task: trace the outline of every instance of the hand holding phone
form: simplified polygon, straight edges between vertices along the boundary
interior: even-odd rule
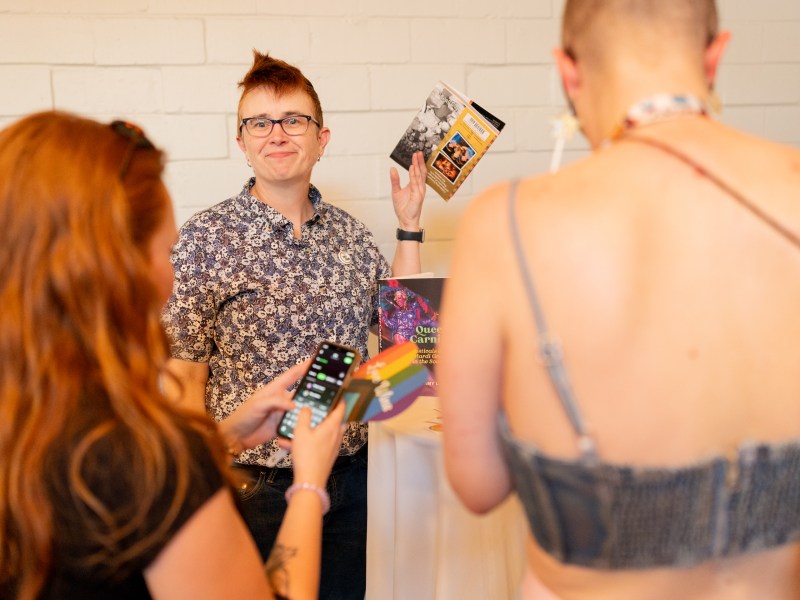
[[[343,388],[360,362],[360,353],[352,348],[329,341],[324,341],[318,347],[305,374],[298,385],[293,398],[296,406],[285,414],[278,427],[278,435],[287,438],[292,439],[300,408],[307,406],[311,411],[311,428],[319,424],[336,405],[341,397]]]
[[[292,441],[283,438],[282,444],[291,444],[292,464],[294,481],[312,483],[321,487],[325,487],[332,467],[341,449],[342,438],[346,427],[344,420],[345,401],[339,401],[326,418],[316,428],[310,429],[310,411],[307,409],[300,412]]]

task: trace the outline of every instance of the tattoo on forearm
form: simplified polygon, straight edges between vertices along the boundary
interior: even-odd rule
[[[288,547],[276,543],[269,557],[265,566],[266,573],[271,586],[278,600],[285,598],[288,599],[288,595],[290,591],[289,573],[287,567],[287,562],[292,558],[296,556],[298,552],[297,548]]]

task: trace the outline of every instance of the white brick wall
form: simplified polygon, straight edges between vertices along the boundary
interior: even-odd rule
[[[424,216],[430,240],[422,247],[426,269],[445,275],[455,227],[467,201],[479,190],[501,179],[547,170],[551,146],[549,119],[564,106],[550,51],[557,44],[562,0],[461,0],[456,4],[426,0],[293,0],[26,0],[0,0],[0,127],[31,111],[57,107],[105,120],[121,115],[142,124],[171,158],[166,172],[179,220],[238,191],[249,172],[234,141],[237,82],[246,71],[254,47],[297,64],[315,81],[333,137],[325,157],[315,171],[314,181],[330,200],[366,222],[387,254],[392,254],[395,223],[389,198],[388,154],[437,79],[450,82],[498,114],[509,125],[455,198],[446,203],[430,192]],[[718,0],[724,24],[734,35],[720,74],[718,88],[724,104],[723,119],[752,133],[800,146],[800,0]],[[580,138],[568,144],[567,161],[585,154],[587,145]]]

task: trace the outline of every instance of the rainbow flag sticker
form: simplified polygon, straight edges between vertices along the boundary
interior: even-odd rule
[[[430,376],[427,367],[413,363],[417,353],[417,345],[413,342],[406,342],[391,347],[380,353],[359,367],[344,392],[344,400],[348,406],[348,421],[361,422],[376,421],[390,418],[405,410],[423,391]]]

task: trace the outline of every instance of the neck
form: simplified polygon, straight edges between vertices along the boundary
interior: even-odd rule
[[[278,212],[290,221],[293,225],[295,237],[299,238],[301,233],[301,226],[314,215],[314,209],[308,197],[310,182],[305,181],[288,185],[284,184],[276,185],[271,185],[256,177],[256,181],[250,191],[252,195]]]
[[[658,122],[689,116],[707,116],[711,111],[707,103],[697,96],[684,94],[659,94],[641,100],[630,108],[623,119],[618,125],[607,142],[612,142],[622,137],[629,130],[642,126]]]
[[[582,127],[592,147],[596,149],[612,138],[620,129],[632,107],[646,99],[662,95],[694,96],[706,104],[710,103],[708,86],[701,74],[695,71],[687,71],[680,62],[673,63],[667,62],[654,65],[644,65],[629,61],[621,61],[612,72],[604,72],[588,81],[586,94],[591,100],[589,105],[579,112]]]

